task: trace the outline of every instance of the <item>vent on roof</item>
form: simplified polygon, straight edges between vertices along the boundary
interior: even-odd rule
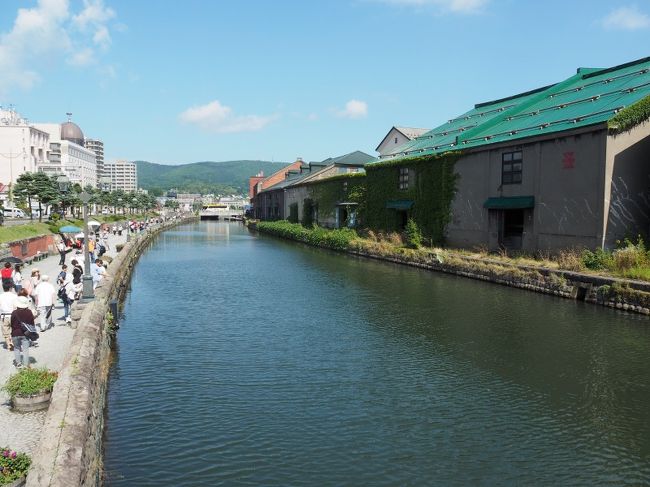
[[[540,129],[544,129],[548,127],[551,124],[547,123],[544,123],[539,126]]]

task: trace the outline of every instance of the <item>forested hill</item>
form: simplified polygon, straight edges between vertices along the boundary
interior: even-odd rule
[[[262,171],[266,177],[272,174],[288,164],[264,161],[240,160],[242,161],[235,161],[213,162],[209,161],[178,165],[166,165],[143,161],[136,161],[138,176],[138,186],[155,194],[159,194],[175,187],[180,192],[225,194],[242,193],[248,193],[248,178]]]

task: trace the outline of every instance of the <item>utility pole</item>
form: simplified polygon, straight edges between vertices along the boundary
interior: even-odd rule
[[[25,151],[19,152],[14,154],[12,150],[11,151],[7,154],[0,153],[0,157],[1,156],[10,160],[10,171],[9,192],[9,201],[13,203],[13,159],[19,156]]]

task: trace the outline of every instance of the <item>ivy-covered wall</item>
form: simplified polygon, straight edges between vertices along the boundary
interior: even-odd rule
[[[415,221],[427,243],[438,245],[444,242],[445,229],[451,218],[451,206],[457,186],[458,176],[454,171],[455,164],[460,157],[459,152],[451,152],[439,155],[394,160],[366,165],[366,179],[367,185],[366,204],[364,210],[364,223],[368,228],[384,231],[399,231],[402,220],[398,210],[387,208],[387,202],[404,200],[413,201],[412,207],[407,210],[408,217]],[[400,189],[400,168],[409,168],[409,189]]]
[[[318,224],[325,226],[333,226],[336,219],[336,214],[337,204],[343,202],[353,202],[358,203],[357,209],[357,225],[363,225],[363,216],[365,209],[366,177],[365,173],[350,173],[348,174],[343,174],[312,182],[306,184],[310,193],[312,202],[318,209]]]

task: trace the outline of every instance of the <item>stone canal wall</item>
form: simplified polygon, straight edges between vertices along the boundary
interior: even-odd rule
[[[95,299],[86,304],[77,303],[73,309],[72,320],[76,331],[53,391],[51,403],[43,427],[40,443],[33,457],[26,486],[73,487],[77,486],[98,485],[102,484],[102,441],[106,393],[111,351],[111,344],[115,334],[114,320],[109,319],[110,301],[122,299],[126,293],[134,266],[155,235],[178,224],[194,221],[196,217],[187,217],[162,224],[145,233],[136,236],[127,243],[107,268],[108,275],[96,290]]]
[[[255,230],[317,246],[343,251],[353,255],[397,263],[500,284],[518,288],[596,304],[646,315],[650,315],[650,283],[532,266],[521,265],[490,259],[465,256],[459,253],[427,251],[402,248],[391,248],[369,241],[361,243],[334,239],[332,244],[325,239],[306,240],[300,232],[285,231],[276,228],[250,223],[249,228]]]
[[[497,261],[460,256],[442,259],[434,257],[422,259],[415,254],[407,252],[403,255],[385,255],[365,250],[349,250],[351,254],[369,258],[377,259],[480,280],[523,289],[591,303],[646,315],[650,315],[650,283],[537,267],[509,264]]]

